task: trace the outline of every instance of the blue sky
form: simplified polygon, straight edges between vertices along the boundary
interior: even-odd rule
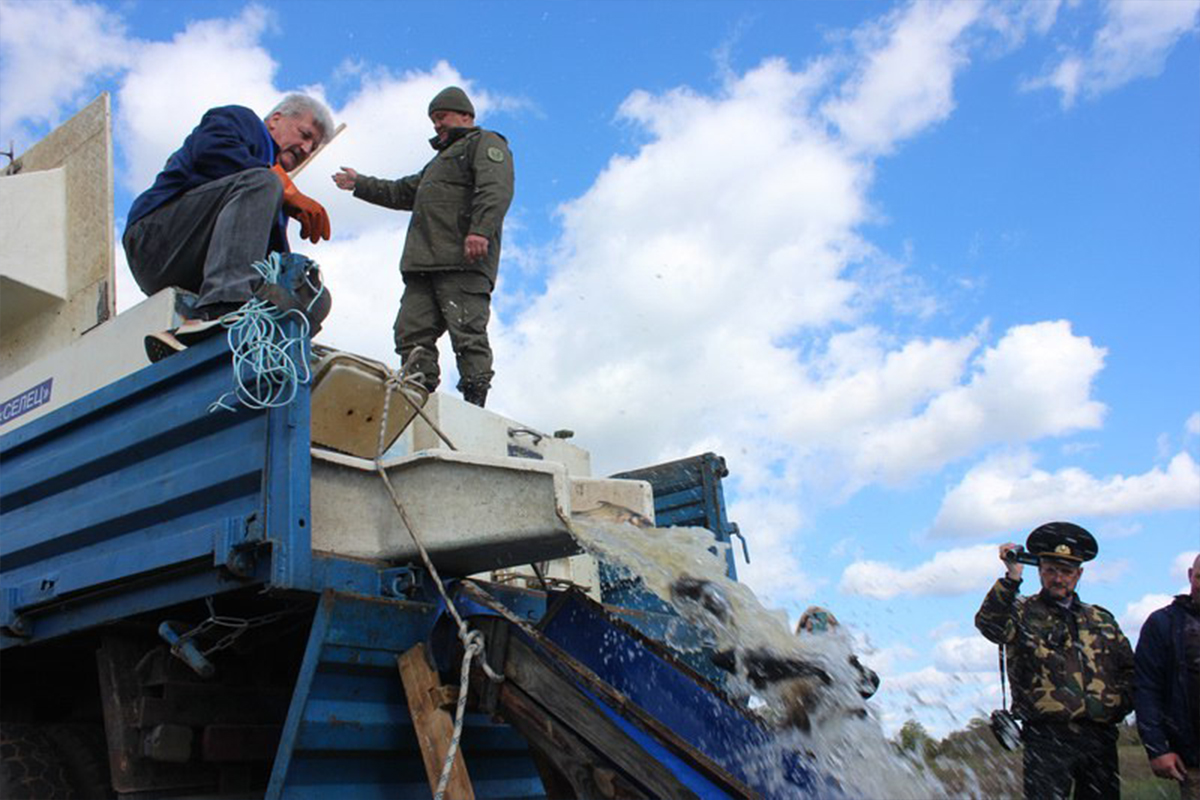
[[[413,173],[429,158],[427,99],[450,82],[469,89],[484,125],[508,136],[518,170],[491,330],[498,358],[493,408],[544,429],[573,428],[603,474],[711,449],[729,461],[731,514],[749,538],[752,564],[738,567],[760,595],[792,616],[818,602],[852,625],[885,682],[878,708],[888,729],[915,715],[939,733],[996,704],[995,653],[971,628],[973,612],[1000,568],[994,547],[1052,518],[1074,519],[1098,534],[1102,556],[1086,570],[1080,594],[1113,610],[1133,636],[1145,615],[1184,585],[1183,567],[1200,546],[1200,142],[1198,2],[885,3],[673,2],[646,3],[114,2],[0,1],[0,137],[21,151],[104,89],[113,93],[118,235],[130,203],[209,106],[238,102],[265,112],[290,89],[322,95],[347,129],[297,181],[331,211],[334,241],[304,249],[322,265],[335,298],[325,342],[388,360],[405,216],[356,202],[328,180],[340,164],[383,177]],[[118,252],[120,307],[140,300]]]

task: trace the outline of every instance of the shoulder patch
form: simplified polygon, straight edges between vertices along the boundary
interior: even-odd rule
[[[489,160],[498,163],[502,163],[505,159],[505,155],[502,149],[494,146],[491,146],[486,149],[486,154]]]

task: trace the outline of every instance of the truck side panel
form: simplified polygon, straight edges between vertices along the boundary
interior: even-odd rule
[[[221,335],[130,376],[0,438],[0,623],[8,635],[0,636],[0,647],[41,640],[145,610],[270,579],[283,586],[306,585],[311,561],[309,518],[308,392],[305,386],[290,406],[268,412],[209,410],[210,405],[232,387],[229,351]]]

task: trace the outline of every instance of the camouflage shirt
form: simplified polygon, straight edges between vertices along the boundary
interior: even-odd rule
[[[1111,724],[1121,721],[1133,707],[1133,652],[1111,612],[1099,606],[1083,603],[1074,594],[1066,607],[1040,593],[1026,598],[1017,594],[1020,582],[1001,577],[990,590],[975,618],[976,627],[988,640],[1006,647],[1008,674],[1012,687],[1014,712],[1024,720],[1042,722],[1093,722]]]

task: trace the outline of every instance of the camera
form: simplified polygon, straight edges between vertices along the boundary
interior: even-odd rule
[[[991,730],[998,743],[1006,750],[1014,751],[1020,748],[1022,730],[1019,722],[1008,710],[994,710],[991,715],[990,724]]]
[[[1030,553],[1019,545],[1005,553],[1004,558],[1006,562],[1014,562],[1033,566],[1037,566],[1039,562],[1038,556]]]

